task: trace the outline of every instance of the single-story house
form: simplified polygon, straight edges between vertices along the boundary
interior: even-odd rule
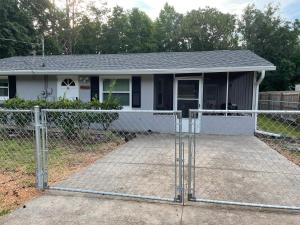
[[[44,98],[54,100],[60,97],[88,101],[93,97],[99,97],[100,101],[107,97],[110,84],[114,79],[116,83],[112,94],[118,98],[124,109],[157,110],[183,110],[183,129],[187,129],[188,123],[187,118],[189,109],[229,109],[246,110],[257,109],[257,97],[259,85],[264,77],[265,71],[275,70],[276,66],[248,50],[219,50],[218,51],[184,52],[113,54],[73,55],[31,56],[22,56],[0,59],[0,101],[17,96],[26,99]],[[232,116],[208,116],[201,118],[201,131],[209,133],[221,132],[228,133],[227,121],[232,119],[237,124],[242,122]],[[238,131],[242,133],[253,132],[254,127],[253,118],[243,119],[242,123],[247,125],[249,129]],[[226,122],[221,130],[214,127],[219,125]]]

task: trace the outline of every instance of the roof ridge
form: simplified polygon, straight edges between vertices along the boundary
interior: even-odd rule
[[[227,49],[221,49],[219,50],[215,50],[195,51],[179,51],[159,52],[148,52],[128,53],[107,53],[97,54],[75,54],[67,55],[63,54],[53,55],[45,55],[46,58],[55,57],[64,57],[68,56],[73,57],[96,56],[115,56],[134,55],[142,55],[161,54],[184,54],[203,53],[208,53],[227,52],[242,52],[240,51],[248,52],[246,51],[254,53],[253,51],[246,49],[231,49],[233,50]],[[26,56],[14,56],[1,59],[0,60],[12,58],[41,58],[44,56],[40,55],[30,55]]]

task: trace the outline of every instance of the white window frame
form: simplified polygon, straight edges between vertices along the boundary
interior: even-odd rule
[[[0,89],[4,88],[8,90],[8,93],[7,91],[8,95],[6,96],[0,96],[0,101],[8,100],[9,98],[9,83],[8,76],[0,76],[0,80],[7,80],[8,82],[8,86],[7,87],[5,86],[0,86]]]
[[[103,102],[103,94],[108,93],[107,91],[104,91],[103,83],[105,83],[102,81],[107,79],[114,80],[121,80],[119,79],[129,80],[129,91],[114,91],[111,93],[122,93],[129,94],[129,105],[127,106],[122,106],[123,111],[124,110],[128,110],[132,109],[132,77],[131,75],[123,76],[115,76],[111,75],[109,76],[99,76],[99,98],[100,102]]]

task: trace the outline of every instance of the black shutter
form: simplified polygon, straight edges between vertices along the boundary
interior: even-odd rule
[[[165,87],[164,98],[165,106],[165,110],[173,110],[173,84],[174,76],[171,74],[169,75],[165,74],[167,75],[162,75],[165,79]]]
[[[91,101],[94,97],[98,99],[99,99],[99,77],[92,77],[90,78],[91,86]]]
[[[132,107],[140,108],[141,106],[141,77],[132,77]]]
[[[9,98],[13,98],[16,97],[16,76],[8,76],[9,86]]]

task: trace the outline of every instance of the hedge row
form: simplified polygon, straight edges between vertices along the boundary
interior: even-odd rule
[[[65,112],[62,113],[58,112],[54,112],[52,113],[48,113],[47,118],[47,122],[53,126],[59,128],[63,131],[63,134],[69,138],[74,138],[74,136],[78,136],[83,127],[89,129],[92,124],[97,124],[101,125],[102,129],[107,130],[113,121],[118,119],[119,116],[118,113],[112,113],[108,112],[96,113],[81,112],[77,113]],[[121,109],[121,107],[117,100],[109,96],[107,100],[103,102],[99,102],[96,98],[89,102],[83,102],[79,100],[70,100],[62,98],[57,101],[35,100],[26,100],[19,98],[13,98],[3,102],[1,107],[8,109],[31,109],[35,106],[40,106],[40,108],[55,109],[103,109],[107,110],[112,109]],[[25,128],[29,126],[32,122],[32,115],[27,113],[9,112],[0,112],[0,124],[4,125],[15,126],[19,128]],[[8,131],[2,130],[2,133]]]
[[[110,97],[105,101],[104,102],[100,102],[95,98],[91,99],[93,100],[89,102],[83,102],[79,100],[71,100],[63,98],[58,99],[60,100],[54,101],[47,101],[42,99],[34,100],[25,100],[18,97],[14,98],[12,98],[3,102],[1,105],[2,108],[11,109],[31,109],[35,106],[39,106],[40,108],[57,109],[102,109],[106,110],[113,109],[120,109],[122,108],[118,102],[117,99]]]

